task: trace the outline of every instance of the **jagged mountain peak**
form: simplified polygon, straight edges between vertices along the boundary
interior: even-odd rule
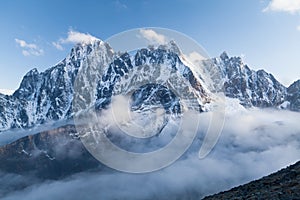
[[[220,80],[224,80],[222,91],[224,91],[226,96],[239,99],[241,104],[244,106],[249,107],[253,106],[265,108],[266,107],[276,107],[282,104],[286,99],[287,93],[287,89],[280,82],[275,79],[273,75],[263,70],[257,70],[259,71],[252,70],[244,63],[241,57],[229,57],[227,53],[223,52],[219,58],[212,59],[214,64],[220,70],[221,77],[216,77]]]
[[[100,40],[94,40],[93,42],[76,44],[71,50],[67,57],[52,67],[42,72],[40,72],[35,68],[31,70],[24,76],[18,89],[14,93],[11,100],[3,99],[3,104],[8,105],[18,104],[18,106],[10,107],[9,109],[5,109],[0,117],[0,131],[6,130],[10,128],[26,128],[47,122],[69,119],[73,114],[72,109],[72,103],[74,91],[74,83],[79,70],[85,68],[84,61],[93,62],[96,67],[100,67],[106,66],[112,60],[113,52],[112,48],[106,43]],[[15,101],[10,103],[6,101]],[[14,99],[18,100],[17,104]]]
[[[299,87],[300,90],[300,79],[298,80],[293,82],[289,87],[290,88]]]
[[[170,85],[174,85],[176,87],[188,96],[197,97],[198,102],[195,103],[196,107],[201,110],[204,108],[201,106],[209,101],[209,96],[203,85],[197,75],[192,72],[192,70],[181,61],[179,56],[180,50],[173,40],[169,44],[161,45],[157,47],[151,46],[147,48],[138,49],[134,54],[125,53],[115,58],[112,63],[108,66],[107,70],[103,76],[101,82],[98,86],[96,107],[99,109],[105,108],[110,102],[111,97],[116,94],[130,93],[131,89],[137,89],[140,87],[141,91],[145,91],[145,95],[154,88],[159,88],[161,92],[165,94],[163,90],[169,90]],[[156,82],[160,84],[145,85],[145,80]],[[181,78],[174,78],[180,74]],[[118,81],[122,78],[123,82]],[[177,83],[171,82],[173,81],[177,81]]]
[[[292,110],[296,111],[300,111],[300,80],[297,80],[287,88],[287,90],[288,94],[287,99],[289,103],[289,108]]]
[[[220,54],[219,59],[222,61],[226,63],[227,62],[233,63],[237,63],[241,65],[242,66],[244,66],[245,65],[243,61],[242,57],[238,56],[231,56],[225,51],[224,51]]]
[[[107,53],[113,55],[114,53],[113,49],[111,48],[109,44],[99,39],[96,39],[88,43],[84,42],[78,43],[72,48],[70,52],[65,59],[60,62],[59,65],[60,63],[67,64],[64,62],[76,62],[77,60],[77,64],[82,60],[83,60],[89,55],[92,53],[95,55],[96,54],[103,54]]]
[[[37,68],[34,68],[30,70],[25,76],[29,76],[38,74],[39,72]]]
[[[83,51],[87,51],[85,52],[89,53],[89,51],[94,49],[98,49],[104,46],[104,47],[109,48],[112,50],[112,49],[109,45],[109,44],[105,42],[100,39],[96,38],[95,40],[92,40],[88,42],[85,41],[77,43],[73,46],[70,52],[70,54],[75,53],[73,52]]]
[[[34,68],[28,72],[23,78],[19,87],[13,94],[14,97],[22,99],[26,99],[34,93],[36,88],[36,84],[39,80],[39,73],[37,69],[38,68]]]
[[[158,49],[160,49],[172,52],[178,55],[181,55],[182,53],[180,49],[174,40],[170,40],[167,44],[161,45],[158,46]]]
[[[229,57],[226,51],[222,52],[222,54],[220,56],[221,60],[226,61],[230,58]]]
[[[100,39],[92,36],[91,37],[83,38],[82,39],[80,42],[75,43],[74,47],[78,47],[79,46],[83,47],[86,46],[96,46],[103,45],[101,44],[105,42]]]

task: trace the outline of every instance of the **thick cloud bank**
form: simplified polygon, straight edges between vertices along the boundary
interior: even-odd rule
[[[70,200],[81,199],[195,199],[233,187],[261,177],[293,163],[300,159],[300,113],[290,112],[291,111],[261,110],[257,109],[247,110],[241,108],[236,111],[227,113],[223,131],[216,146],[208,156],[200,160],[198,157],[198,152],[202,142],[204,131],[199,130],[199,135],[187,153],[179,160],[169,167],[163,169],[155,172],[144,174],[130,174],[113,171],[104,173],[100,172],[81,173],[60,181],[49,181],[35,184],[25,189],[8,193],[9,186],[5,186],[4,178],[1,184],[1,191],[2,195],[6,192],[4,200],[21,199],[36,200],[41,199],[45,200],[60,199]],[[9,184],[14,184],[11,182],[30,181],[35,180],[30,178],[25,179],[12,175],[2,175],[0,176],[10,180]],[[209,116],[209,112],[200,115],[201,123],[200,128],[206,130]]]

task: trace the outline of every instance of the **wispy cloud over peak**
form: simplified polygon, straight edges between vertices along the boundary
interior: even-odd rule
[[[191,54],[186,55],[186,57],[190,62],[195,63],[199,62],[206,59],[205,57],[201,55],[197,52],[194,51],[190,53]]]
[[[63,50],[63,44],[74,44],[81,43],[88,44],[93,42],[99,39],[87,33],[83,33],[76,31],[72,30],[69,30],[66,38],[61,38],[56,42],[52,42],[52,44],[55,48],[59,50]]]
[[[87,33],[83,33],[72,30],[71,29],[68,33],[68,37],[66,39],[62,39],[61,42],[64,43],[90,43],[96,40],[100,40],[95,37]]]
[[[29,43],[23,40],[16,38],[15,41],[22,49],[22,54],[25,56],[40,56],[44,54],[44,53],[43,49],[39,48],[36,44],[32,43]]]
[[[155,30],[149,29],[141,29],[140,32],[141,35],[150,42],[152,43],[165,44],[166,42],[167,41],[165,36],[154,31]]]

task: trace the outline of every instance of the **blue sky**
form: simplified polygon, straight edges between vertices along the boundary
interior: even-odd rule
[[[263,69],[273,73],[283,84],[288,85],[300,77],[300,0],[176,0],[163,1],[155,0],[130,0],[68,1],[50,0],[46,1],[20,0],[9,0],[0,2],[0,25],[1,29],[0,46],[1,57],[0,62],[0,89],[16,89],[25,73],[35,67],[42,71],[52,66],[65,57],[75,41],[67,40],[71,30],[75,32],[87,33],[104,40],[115,34],[132,28],[149,27],[160,27],[172,29],[183,33],[193,38],[204,47],[210,56],[214,57],[225,51],[232,56],[238,56],[242,55],[245,62],[254,69]]]

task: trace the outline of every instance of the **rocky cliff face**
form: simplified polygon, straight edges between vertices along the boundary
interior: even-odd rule
[[[287,96],[287,100],[289,104],[289,108],[294,111],[300,111],[300,80],[299,80],[295,82],[290,86],[288,87],[287,91],[288,95]]]
[[[101,68],[101,65],[105,65],[110,62],[113,56],[113,51],[107,44],[99,40],[89,44],[79,44],[72,48],[71,53],[66,58],[56,65],[43,72],[38,72],[36,68],[28,72],[24,77],[18,89],[14,92],[12,96],[2,96],[0,104],[1,113],[0,118],[0,132],[12,128],[27,128],[38,124],[42,124],[48,121],[55,121],[68,119],[73,115],[72,110],[72,104],[74,89],[74,81],[79,69],[86,70],[81,68],[84,62],[95,62],[97,66]]]
[[[198,99],[195,103],[195,109],[202,111],[203,109],[203,104],[208,103],[210,99],[208,92],[204,89],[203,85],[197,75],[192,72],[190,68],[182,63],[178,55],[174,49],[175,43],[170,43],[169,46],[160,46],[154,49],[149,49],[147,48],[139,50],[133,55],[131,56],[126,52],[112,62],[103,76],[97,88],[97,107],[103,108],[110,103],[110,100],[113,95],[126,94],[135,94],[133,96],[135,103],[139,102],[141,110],[142,109],[141,105],[150,105],[151,100],[159,101],[168,112],[180,112],[180,104],[174,93],[182,97],[188,97],[192,99]],[[148,98],[148,103],[144,102]]]
[[[28,119],[27,112],[26,108],[23,106],[27,104],[27,102],[26,101],[18,99],[13,96],[4,95],[0,94],[0,131],[3,130],[7,130],[5,129],[11,128],[26,127]]]
[[[215,58],[211,61],[219,68],[222,80],[224,81],[222,86],[226,96],[239,99],[241,104],[246,107],[250,107],[252,106],[264,108],[267,107],[276,107],[282,104],[287,98],[287,89],[280,82],[275,79],[273,75],[262,70],[255,71],[250,69],[247,65],[243,63],[241,57],[229,57],[224,51],[219,58]]]
[[[173,43],[153,49],[146,48],[139,50],[132,55],[125,53],[118,56],[115,54],[108,44],[99,40],[88,44],[79,44],[72,48],[71,53],[62,61],[44,72],[38,72],[36,68],[28,72],[24,77],[19,87],[12,96],[6,96],[2,95],[2,111],[0,117],[0,131],[7,130],[13,128],[27,128],[36,125],[54,121],[65,120],[71,118],[76,110],[84,109],[94,105],[96,100],[96,107],[99,109],[103,108],[109,104],[113,95],[133,93],[139,87],[143,87],[146,79],[164,87],[165,88],[176,87],[175,90],[179,90],[187,96],[192,97],[196,100],[194,107],[202,112],[204,103],[209,102],[209,96],[197,75],[192,72],[189,67],[184,65],[179,58],[177,46]],[[179,111],[178,103],[171,102],[169,92],[162,91],[154,94],[163,105],[168,110]],[[145,87],[148,91],[153,90],[150,83],[149,87]],[[72,105],[75,96],[76,100],[76,107]],[[15,104],[19,106],[7,106]]]

